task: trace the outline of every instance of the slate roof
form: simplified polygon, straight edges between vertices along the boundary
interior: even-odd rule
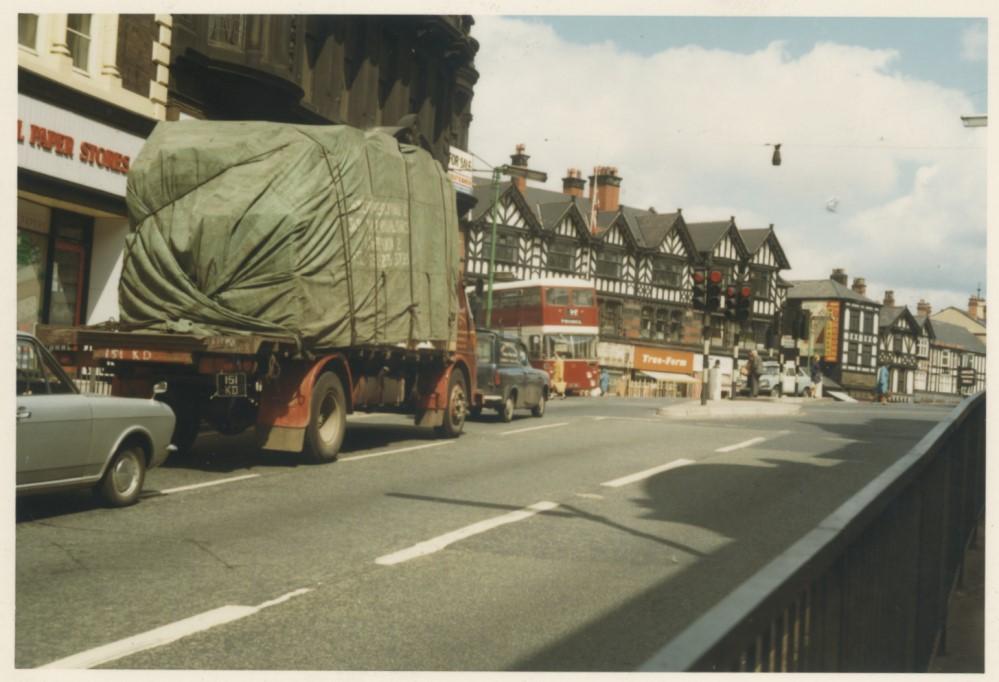
[[[680,213],[666,213],[664,214],[653,214],[639,215],[636,220],[638,229],[645,244],[652,245],[658,245],[669,232],[679,217]]]
[[[966,311],[954,306],[949,306],[931,315],[931,319],[948,310],[956,311],[969,320],[979,325],[984,329],[986,326],[983,321],[973,317]]]
[[[879,326],[883,328],[889,326],[895,322],[905,309],[905,306],[882,306],[879,316]]]
[[[738,229],[750,254],[755,254],[758,249],[763,245],[772,230],[769,228],[761,228],[757,229]]]
[[[698,252],[710,252],[720,240],[722,236],[731,224],[730,220],[723,221],[692,223],[687,223],[687,227],[694,243],[695,247]]]
[[[980,338],[962,326],[953,324],[930,318],[927,323],[931,336],[937,344],[982,354],[986,353],[987,348]],[[927,321],[926,316],[919,316],[920,323],[925,325]]]
[[[848,287],[830,279],[820,280],[792,280],[788,282],[792,285],[787,294],[788,299],[812,300],[819,299],[843,299],[878,305],[877,302],[859,294]]]

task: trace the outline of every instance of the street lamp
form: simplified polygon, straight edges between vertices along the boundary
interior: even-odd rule
[[[491,325],[492,300],[495,266],[495,253],[497,225],[497,215],[499,199],[499,187],[500,177],[504,174],[542,182],[547,181],[547,173],[505,164],[492,169],[493,195],[490,253],[489,262],[485,322],[487,326]]]

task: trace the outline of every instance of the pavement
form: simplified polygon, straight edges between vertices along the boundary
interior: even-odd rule
[[[985,673],[985,644],[984,640],[985,600],[985,524],[980,522],[976,543],[966,551],[963,584],[955,590],[951,597],[949,606],[946,639],[946,650],[933,658],[928,672],[943,673]]]
[[[800,414],[803,403],[818,404],[833,401],[824,399],[815,400],[808,398],[782,397],[778,398],[759,397],[754,399],[750,398],[737,398],[733,400],[710,400],[703,406],[696,400],[685,401],[662,407],[657,410],[658,415],[675,419],[691,419],[723,417],[728,418],[786,416]]]

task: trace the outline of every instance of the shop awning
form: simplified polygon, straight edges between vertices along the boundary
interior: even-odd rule
[[[697,383],[697,381],[694,377],[685,374],[649,371],[642,370],[641,373],[662,382],[685,383]]]

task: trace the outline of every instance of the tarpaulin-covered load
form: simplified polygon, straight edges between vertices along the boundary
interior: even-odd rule
[[[159,123],[131,167],[126,190],[131,232],[128,237],[119,294],[121,320],[155,331],[189,331],[195,335],[292,333],[310,350],[365,345],[455,343],[459,268],[457,215],[453,190],[441,166],[426,152],[381,133],[340,126],[316,126],[250,122],[183,121]]]

